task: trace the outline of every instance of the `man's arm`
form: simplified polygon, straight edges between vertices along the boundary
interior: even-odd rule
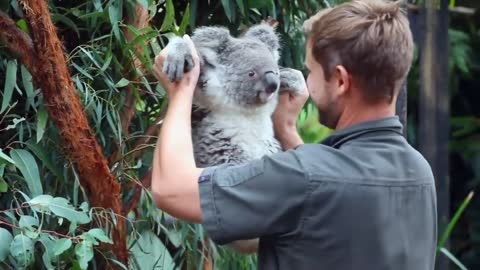
[[[274,125],[275,136],[280,143],[283,149],[286,150],[294,148],[304,143],[297,131],[296,125],[297,123],[297,118],[302,108],[309,96],[307,89],[296,91],[290,91],[284,88],[280,94],[278,104],[272,118]]]
[[[184,75],[180,82],[171,82],[162,70],[165,59],[168,51],[168,47],[162,51],[155,61],[154,73],[169,95],[169,105],[167,111],[156,146],[153,160],[152,179],[152,193],[158,207],[175,217],[186,220],[200,223],[202,219],[200,204],[198,184],[197,180],[201,173],[202,169],[197,168],[195,164],[193,150],[191,134],[191,111],[193,94],[199,75],[199,65],[198,56],[190,39],[184,37],[188,42],[192,50],[194,65],[193,69]]]

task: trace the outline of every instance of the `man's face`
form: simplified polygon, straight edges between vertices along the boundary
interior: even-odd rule
[[[324,69],[315,59],[312,54],[311,49],[312,45],[310,41],[307,43],[306,62],[306,67],[308,68],[309,72],[307,80],[307,85],[310,96],[317,107],[319,111],[319,120],[321,124],[333,129],[336,127],[340,116],[340,109],[336,80],[334,75],[327,81],[324,75]]]

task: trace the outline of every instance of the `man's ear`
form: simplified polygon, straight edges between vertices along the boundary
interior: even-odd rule
[[[218,63],[218,55],[222,53],[231,41],[231,37],[229,32],[227,28],[214,26],[207,27],[200,27],[196,29],[193,33],[192,40],[198,52],[201,59],[202,64],[206,64],[214,66]]]
[[[246,31],[244,37],[251,38],[261,42],[265,44],[275,57],[275,61],[279,59],[279,50],[280,44],[279,38],[272,26],[266,23],[264,23],[253,26]]]
[[[335,68],[334,77],[331,79],[334,79],[338,90],[340,95],[345,93],[351,89],[352,83],[352,79],[351,75],[346,68],[342,65],[336,65]]]

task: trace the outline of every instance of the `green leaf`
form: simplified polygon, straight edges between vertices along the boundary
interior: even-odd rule
[[[171,270],[175,269],[175,265],[173,260],[171,256],[166,248],[160,239],[151,231],[143,231],[139,239],[135,243],[131,249],[132,256],[139,266],[139,269],[158,269]]]
[[[63,180],[64,178],[62,173],[59,167],[54,164],[52,160],[52,150],[46,150],[45,147],[41,144],[35,143],[35,142],[33,138],[26,142],[27,148],[33,152],[33,153],[43,164],[45,166],[58,178]],[[49,153],[46,152],[48,151]]]
[[[172,0],[166,0],[166,14],[164,20],[160,29],[160,31],[167,31],[173,28],[175,20],[175,13],[174,6]]]
[[[8,61],[6,69],[5,83],[3,92],[2,105],[0,109],[0,113],[3,113],[6,109],[10,103],[15,85],[16,85],[17,64],[15,60],[10,60],[12,61]]]
[[[23,231],[26,236],[32,239],[37,239],[40,233],[35,227],[39,227],[39,221],[35,217],[23,215],[20,218],[19,224]]]
[[[44,194],[37,196],[26,202],[31,206],[31,207],[37,210],[43,211],[47,211],[49,208],[49,207],[53,200],[53,197],[50,195],[42,195]]]
[[[24,19],[21,19],[16,22],[17,27],[18,27],[24,32],[28,34],[29,34],[29,30],[26,22]]]
[[[54,197],[49,206],[50,210],[56,215],[60,217],[63,217],[67,219],[72,222],[75,222],[79,224],[85,224],[91,221],[90,220],[90,219],[86,213],[80,211],[76,211],[72,205],[70,205],[68,200],[64,198],[60,197]]]
[[[47,110],[43,107],[41,107],[38,112],[37,115],[37,144],[41,140],[45,131],[46,123],[47,125],[48,115]]]
[[[39,223],[38,219],[32,216],[24,215],[23,214],[20,218],[19,223],[20,228],[36,229],[32,226],[39,227]]]
[[[30,191],[30,196],[37,196],[43,193],[43,189],[41,184],[38,167],[34,158],[28,151],[21,149],[13,149],[10,153],[11,158],[15,161],[15,164],[22,174],[25,180]]]
[[[130,82],[128,79],[124,78],[123,78],[117,82],[114,86],[114,87],[119,88],[127,86]]]
[[[221,1],[226,15],[229,21],[232,22],[235,20],[235,11],[234,4],[233,0],[223,0]]]
[[[451,220],[447,226],[440,239],[438,242],[438,247],[444,247],[444,246],[452,231],[459,219],[463,212],[470,202],[474,194],[474,192],[473,191],[468,194],[468,195],[457,210]]]
[[[245,0],[236,0],[236,2],[242,15],[245,16],[245,6],[243,1]]]
[[[47,269],[52,270],[56,268],[52,265],[52,261],[57,261],[59,256],[55,255],[55,251],[59,251],[60,249],[64,248],[67,243],[64,243],[64,239],[58,239],[60,240],[54,239],[56,240],[52,239],[52,236],[47,233],[41,233],[39,239],[39,240],[43,245],[45,248],[45,252],[43,253],[42,258],[43,262]]]
[[[0,161],[3,160],[9,163],[14,164],[15,164],[14,160],[11,159],[7,154],[3,153],[2,149],[0,147]]]
[[[107,243],[113,244],[113,243],[105,233],[102,229],[98,228],[93,228],[95,229],[90,229],[86,234],[102,242]]]
[[[64,239],[60,239],[56,240],[52,248],[52,253],[55,255],[53,256],[58,256],[60,255],[67,250],[72,246],[72,242],[71,239],[67,238],[62,238]]]
[[[119,23],[122,19],[122,1],[118,0],[111,0],[108,8],[108,12],[110,20],[114,34],[118,41],[121,41],[121,36],[119,27]]]
[[[8,230],[5,229],[0,227],[0,262],[2,262],[6,259],[10,252],[9,249],[11,242],[12,242],[13,238],[11,234]]]
[[[184,13],[181,23],[178,30],[178,34],[183,36],[186,32],[186,29],[189,23],[190,19],[190,4],[187,4],[187,6]]]
[[[446,248],[442,247],[441,249],[440,247],[440,252],[441,252],[445,255],[456,265],[462,270],[468,270],[453,254],[449,252]]]
[[[33,262],[34,258],[34,245],[33,241],[29,238],[22,234],[17,234],[14,238],[10,245],[10,252],[13,257],[16,261],[18,265],[23,268],[29,266]]]
[[[87,269],[88,265],[88,263],[92,260],[93,256],[93,246],[91,242],[85,240],[79,243],[75,246],[75,253],[79,263],[80,268],[83,269]]]
[[[21,71],[23,88],[25,89],[26,95],[27,96],[26,109],[31,105],[34,100],[35,95],[32,81],[32,77],[28,70],[26,69],[24,65],[21,65]]]
[[[0,193],[3,193],[8,191],[8,185],[4,179],[2,179],[4,178],[0,176]]]

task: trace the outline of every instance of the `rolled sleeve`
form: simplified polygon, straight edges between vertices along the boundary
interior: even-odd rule
[[[299,223],[308,187],[308,182],[304,172],[293,151],[288,151],[269,156],[240,165],[223,165],[206,168],[199,177],[199,187],[203,224],[212,240],[219,244],[225,244],[235,240],[250,239],[270,235],[286,233],[295,229]]]

